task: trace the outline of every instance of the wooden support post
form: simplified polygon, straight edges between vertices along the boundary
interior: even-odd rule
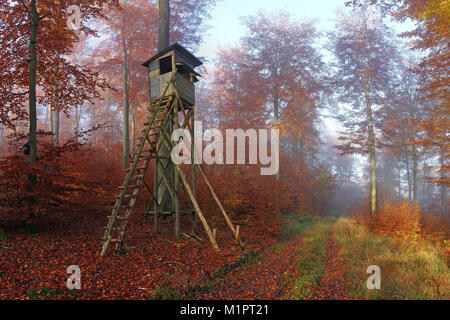
[[[239,233],[240,227],[238,224],[236,227],[236,235],[235,240],[238,244],[239,242]]]
[[[213,248],[217,249],[219,248],[215,239],[212,234],[211,230],[208,225],[206,220],[204,217],[194,196],[186,178],[181,171],[177,165],[176,168],[179,173],[188,194],[195,209],[200,220],[203,224],[205,229],[212,244]]]
[[[195,112],[193,108],[192,108],[190,112],[192,113],[191,120],[192,125],[190,126],[191,142],[191,159],[192,173],[192,177],[193,191],[194,197],[197,197],[197,175],[195,163],[195,138],[194,140],[195,130],[194,124],[195,122]],[[193,233],[198,233],[198,216],[196,213],[193,217]]]
[[[216,202],[225,218],[228,225],[236,238],[236,234],[237,236],[236,230],[230,218],[226,212],[219,199],[217,195],[211,185],[206,175],[202,166],[201,165],[197,165],[198,168],[207,186]],[[241,239],[239,239],[239,244],[243,246],[243,243]]]
[[[194,208],[198,215],[200,220],[202,223],[213,247],[213,248],[217,249],[219,248],[210,228],[205,218],[202,213],[197,201],[187,180],[185,176],[179,167],[180,166],[174,165],[179,175],[187,193],[194,207]],[[172,149],[169,147],[172,143],[169,137],[163,133],[163,141],[168,149]]]
[[[161,162],[158,162],[159,166],[161,170],[163,181],[166,185],[168,189],[169,194],[173,202],[175,201],[175,190],[174,185],[170,183],[170,178],[168,170],[169,169],[167,165],[166,169]]]
[[[159,159],[155,158],[157,159],[154,159],[154,197],[157,201],[154,201],[154,234],[158,233],[158,218],[160,207],[159,209],[158,198],[159,179],[158,176],[158,167]]]
[[[174,186],[175,192],[174,196],[175,196],[174,202],[175,210],[175,235],[177,239],[181,239],[180,215],[180,205],[179,201],[180,193],[179,176],[177,171],[174,165]],[[178,105],[180,102],[178,101],[177,105],[174,110],[174,125],[175,129],[179,129],[179,123],[178,114],[179,110]],[[168,151],[171,151],[170,147]]]

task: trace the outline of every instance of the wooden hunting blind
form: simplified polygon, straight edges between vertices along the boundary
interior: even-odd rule
[[[175,74],[174,84],[181,99],[186,103],[188,108],[195,105],[195,88],[194,83],[198,81],[199,74],[194,69],[203,63],[179,44],[174,44],[156,55],[143,64],[149,69],[150,89],[150,101],[160,99],[163,94],[167,84]],[[169,95],[174,93],[174,86],[171,85],[165,95]]]
[[[194,152],[202,152],[191,148],[191,164],[175,165],[172,161],[170,155],[177,142],[171,141],[172,129],[189,129],[193,138],[194,133],[195,103],[195,84],[200,76],[194,69],[203,63],[179,44],[175,44],[161,51],[143,64],[149,71],[150,102],[147,108],[148,118],[141,132],[140,141],[130,158],[130,166],[125,172],[123,185],[119,187],[120,194],[116,197],[114,203],[102,241],[102,248],[101,257],[105,254],[110,243],[115,243],[118,252],[125,244],[125,235],[130,217],[135,207],[142,188],[146,188],[149,192],[151,199],[146,199],[147,204],[144,216],[154,215],[154,232],[157,232],[158,217],[165,216],[174,216],[177,238],[180,233],[179,219],[182,214],[193,216],[194,233],[197,217],[201,222],[213,247],[217,249],[216,232],[210,228],[200,208],[196,198],[197,180],[197,172],[200,173],[212,199],[218,206],[234,236],[235,241],[242,246],[243,242],[239,237],[239,226],[235,226],[225,210],[207,177],[202,165],[194,162]],[[163,200],[159,198],[159,190],[162,185],[167,186],[173,206],[169,208],[163,205]],[[146,181],[148,169],[152,163],[153,169],[153,187]],[[181,203],[188,203],[188,207],[183,210]],[[168,153],[160,151],[164,148],[168,149]],[[182,201],[182,193],[186,201]],[[188,179],[190,173],[192,180]]]

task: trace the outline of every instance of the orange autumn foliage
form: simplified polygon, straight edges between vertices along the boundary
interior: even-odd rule
[[[440,241],[445,240],[450,238],[450,219],[442,214],[429,212],[431,213],[423,213],[421,216],[421,220],[422,232],[425,238],[429,240],[436,241]]]
[[[38,144],[41,149],[39,162],[35,163],[31,168],[28,164],[27,157],[23,155],[21,147],[24,143],[23,139],[16,140],[12,147],[12,153],[0,159],[0,215],[15,214],[26,216],[27,212],[24,211],[26,196],[32,196],[37,203],[35,215],[44,215],[77,210],[100,209],[110,202],[110,194],[112,186],[116,187],[120,172],[114,169],[116,165],[105,160],[94,150],[87,145],[74,139],[67,141],[62,147],[54,147],[48,137],[41,137]],[[27,178],[30,173],[36,176],[36,187],[31,191],[27,189]]]
[[[438,242],[449,238],[450,224],[447,217],[439,214],[425,212],[420,208],[418,204],[412,204],[407,201],[395,203],[386,202],[378,208],[375,214],[371,215],[364,212],[369,212],[367,205],[360,206],[352,212],[352,216],[361,224],[374,233],[383,236],[388,236],[400,240],[410,241],[419,240],[428,240]]]
[[[387,203],[379,208],[375,217],[373,228],[374,231],[379,234],[407,240],[416,240],[421,232],[420,223],[419,205],[410,205],[407,201],[395,204]]]

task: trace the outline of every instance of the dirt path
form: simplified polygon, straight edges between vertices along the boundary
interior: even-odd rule
[[[285,275],[295,273],[295,263],[298,251],[298,246],[301,245],[301,236],[295,236],[285,242],[281,243],[279,247],[274,247],[266,248],[258,258],[249,265],[245,265],[235,269],[226,274],[224,279],[217,279],[218,282],[222,281],[222,284],[216,287],[214,291],[202,298],[214,297],[214,299],[234,299],[255,300],[282,299],[284,294],[288,288],[287,286],[280,286]]]
[[[317,288],[315,299],[320,300],[349,300],[348,287],[347,282],[343,274],[343,261],[339,254],[338,246],[334,236],[333,229],[331,229],[329,237],[327,241],[326,257],[324,273]]]

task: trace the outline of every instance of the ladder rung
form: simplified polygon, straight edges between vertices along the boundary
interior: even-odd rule
[[[122,203],[121,208],[132,208],[135,206],[133,205],[127,204],[123,204]]]
[[[156,159],[161,159],[170,160],[171,158],[171,156],[157,156],[157,155],[151,158]]]
[[[153,107],[150,113],[150,116],[154,116],[155,114],[157,115],[167,113],[167,106],[163,105],[158,109],[154,108]]]
[[[122,240],[116,239],[111,239],[110,242],[114,242],[112,243],[118,242],[122,242]],[[105,239],[103,238],[98,239],[102,241],[102,245],[105,241]]]
[[[135,206],[125,205],[127,204],[122,204],[120,208],[125,209],[129,209],[134,207]],[[117,206],[115,205],[114,204],[111,208],[115,210],[116,208],[117,210]]]
[[[167,106],[168,102],[172,100],[170,99],[164,99],[163,101],[162,99],[161,105],[159,100],[157,101],[151,102],[150,105],[152,107],[154,107],[154,109],[158,107],[159,105],[159,108],[163,108]]]
[[[128,189],[138,188],[141,186],[139,185],[132,185],[128,186]],[[124,186],[119,187],[120,190],[123,190],[124,188]]]
[[[161,124],[159,124],[159,125],[155,127],[156,126],[152,126],[148,135],[151,136],[156,135],[159,133],[151,130],[153,130],[159,128],[161,128]],[[148,127],[146,127],[142,129],[141,132],[143,132],[143,133],[147,131]]]
[[[116,220],[128,220],[128,218],[124,217],[117,217]],[[109,216],[106,218],[111,219],[113,218],[113,216]]]
[[[147,168],[146,166],[141,166],[143,167],[136,167],[135,170],[143,170]],[[127,173],[131,171],[131,168],[128,168],[126,171]]]
[[[123,231],[123,228],[115,226],[111,229],[113,230],[120,231],[118,232]],[[104,229],[108,229],[107,230],[111,228],[109,226],[105,226],[107,227],[104,227]]]
[[[156,117],[154,113],[153,116],[155,116],[155,117],[154,121],[158,121],[162,120],[166,117],[167,113],[164,109],[162,112],[160,112],[156,113]],[[145,124],[144,122],[144,125],[148,125],[149,123],[150,122],[146,122]]]
[[[155,119],[152,123],[152,124],[157,123],[162,123],[164,122],[164,118],[155,118]],[[146,122],[148,123],[144,123],[144,126],[149,126],[150,124],[150,122]]]
[[[131,196],[133,195],[126,195],[125,194],[124,199],[129,198],[133,197]],[[118,196],[114,199],[119,199],[122,197]]]
[[[150,101],[150,105],[157,104],[159,104],[160,100],[161,99],[156,99],[158,100],[155,100],[151,102]],[[170,100],[171,96],[170,96],[163,98],[162,102],[164,102]]]
[[[158,135],[158,132],[150,131],[148,135],[149,136],[154,136]],[[145,128],[141,130],[141,133],[145,133],[147,130],[147,128]],[[151,130],[153,130],[156,128],[151,128]]]

